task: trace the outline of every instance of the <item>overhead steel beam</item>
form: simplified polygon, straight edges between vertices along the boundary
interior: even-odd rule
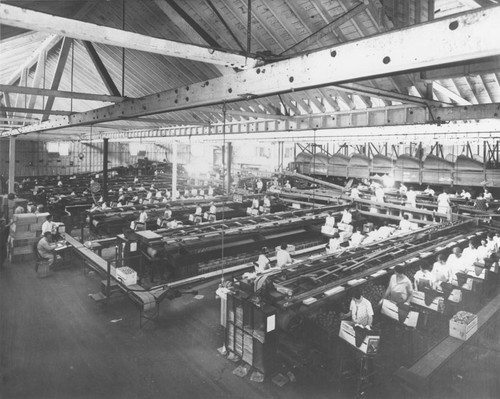
[[[35,96],[49,96],[65,98],[86,100],[90,101],[111,102],[119,102],[123,101],[126,97],[86,93],[64,91],[45,89],[34,87],[25,87],[13,85],[8,85],[0,84],[0,91],[4,92],[13,93],[18,93],[29,94]],[[33,106],[34,104],[30,105]]]
[[[254,118],[284,120],[288,119],[291,117],[281,115],[253,112],[236,110],[230,109],[226,109],[226,113],[229,115],[234,116],[250,117]],[[217,108],[201,107],[194,110],[199,111],[213,113],[217,113],[221,114],[222,110]]]
[[[403,105],[336,112],[320,115],[307,115],[292,117],[285,121],[259,121],[239,123],[226,123],[225,133],[229,135],[249,135],[261,133],[265,135],[276,134],[286,138],[296,132],[313,130],[317,132],[343,130],[346,135],[351,129],[369,127],[387,127],[415,125],[415,131],[418,131],[419,127],[431,124],[444,130],[448,122],[468,120],[493,119],[500,120],[500,103],[458,107],[432,107],[424,108],[412,105]],[[223,134],[223,124],[220,123],[204,127],[192,126],[152,129],[148,130],[135,130],[112,133],[104,133],[98,137],[94,132],[93,137],[101,139],[107,137],[111,139],[126,138],[178,137],[185,136],[191,137]],[[496,129],[500,130],[499,122]],[[495,129],[491,128],[490,132]]]
[[[46,109],[35,109],[31,108],[13,107],[1,107],[0,110],[7,111],[5,112],[23,113],[44,114],[47,112]],[[52,110],[50,113],[54,115],[70,115],[74,113],[74,112],[69,111],[57,110]],[[35,129],[31,131],[38,131],[41,129]],[[38,126],[36,125],[31,125],[34,126]]]
[[[286,92],[349,82],[428,68],[455,62],[500,55],[500,42],[491,32],[497,28],[500,17],[500,6],[455,15],[430,22],[338,45],[306,55],[277,62],[191,85],[174,89],[90,111],[78,113],[66,118],[58,118],[41,124],[14,130],[8,134],[19,134],[37,130],[45,130],[96,123],[128,117],[136,117],[217,104]]]
[[[254,67],[259,60],[244,55],[215,49],[207,47],[151,37],[144,35],[113,28],[51,15],[0,3],[0,23],[11,26],[61,35],[76,39],[87,40],[92,42],[174,57],[244,69]]]

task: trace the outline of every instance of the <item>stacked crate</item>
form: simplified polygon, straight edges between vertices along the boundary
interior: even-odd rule
[[[17,214],[13,215],[13,222],[10,227],[9,246],[9,250],[10,262],[18,262],[32,260],[35,258],[33,251],[34,245],[40,238],[41,235],[42,225],[46,220],[48,213],[32,214],[34,213],[28,213],[24,214]]]

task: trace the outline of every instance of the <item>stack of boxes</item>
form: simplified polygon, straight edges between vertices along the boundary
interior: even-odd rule
[[[33,251],[35,243],[39,240],[41,235],[42,225],[46,220],[48,213],[40,213],[38,214],[28,213],[26,214],[15,214],[12,216],[13,222],[10,228],[10,233],[8,245],[9,249],[10,262],[17,262],[34,260],[35,256]]]

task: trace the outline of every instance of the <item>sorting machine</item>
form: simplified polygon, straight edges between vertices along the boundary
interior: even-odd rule
[[[275,374],[277,364],[287,363],[297,373],[315,377],[321,375],[329,379],[342,380],[344,376],[341,359],[345,357],[345,346],[351,347],[338,337],[340,328],[340,312],[347,312],[350,299],[349,290],[355,286],[360,286],[364,296],[372,302],[373,308],[377,309],[395,265],[403,265],[410,280],[423,262],[432,264],[440,253],[449,254],[454,246],[467,247],[468,240],[484,238],[491,227],[470,219],[453,222],[426,224],[421,229],[370,244],[352,248],[346,248],[331,255],[315,255],[296,262],[285,269],[270,272],[260,290],[256,292],[254,284],[244,279],[237,281],[228,294],[225,344],[229,350],[242,357],[244,361],[267,375]],[[373,357],[381,370],[376,378],[390,386],[393,372],[402,366],[411,366],[419,357],[448,337],[448,321],[458,310],[479,311],[484,303],[495,291],[497,280],[497,269],[493,268],[486,280],[473,273],[462,277],[473,282],[469,287],[445,285],[442,292],[428,292],[444,299],[444,306],[438,311],[421,303],[412,303],[411,310],[419,314],[417,328],[411,328],[376,311],[374,327],[381,330],[379,353]],[[262,323],[255,334],[252,319],[255,309],[275,316],[276,326],[270,334],[263,333]],[[387,203],[375,217],[382,218],[401,211],[396,209],[389,212]],[[366,359],[366,355],[354,348],[359,358]],[[461,293],[461,301],[457,303],[455,290]],[[420,219],[424,220],[429,216],[424,213]],[[370,204],[372,208],[380,205]],[[418,211],[414,210],[414,219]]]

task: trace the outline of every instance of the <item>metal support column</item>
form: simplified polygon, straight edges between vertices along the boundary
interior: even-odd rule
[[[8,193],[13,193],[15,192],[14,188],[15,178],[16,153],[15,155],[16,149],[16,138],[12,136],[10,136],[9,141],[9,167],[8,180],[9,178],[8,185]]]
[[[177,142],[173,140],[172,147],[172,200],[175,200],[177,196],[177,146]]]
[[[103,142],[103,175],[102,194],[104,202],[108,202],[108,188],[107,190],[108,184],[108,157],[109,143],[109,139],[104,137]]]

